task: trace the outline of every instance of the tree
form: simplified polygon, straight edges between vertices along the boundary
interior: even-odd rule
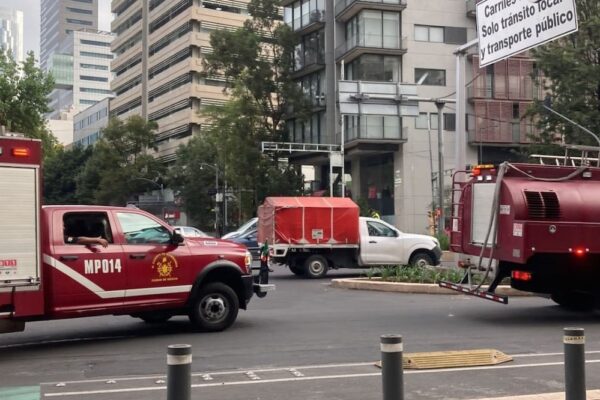
[[[297,168],[290,166],[281,166],[277,156],[266,156],[260,153],[261,141],[283,141],[287,139],[284,121],[289,112],[300,117],[309,115],[310,103],[299,86],[292,78],[293,54],[297,38],[288,26],[280,23],[278,12],[280,1],[268,0],[252,0],[247,7],[254,19],[246,21],[243,27],[233,31],[218,30],[212,33],[210,41],[213,52],[204,58],[205,76],[223,74],[229,84],[226,90],[231,99],[222,107],[206,107],[204,114],[209,120],[211,125],[203,138],[212,142],[217,154],[216,162],[225,167],[225,175],[230,184],[240,189],[255,189],[254,196],[241,205],[245,217],[254,214],[258,204],[267,195],[288,195],[301,193],[302,187],[302,177]]]
[[[77,177],[82,171],[87,161],[90,157],[92,153],[92,147],[84,148],[80,146],[76,146],[71,149],[66,150],[62,148],[57,148],[53,155],[45,160],[43,171],[44,173],[43,191],[44,199],[44,204],[80,204],[81,202],[77,194]]]
[[[136,115],[130,117],[125,121],[114,118],[110,120],[108,125],[102,132],[102,138],[95,144],[93,153],[86,163],[77,180],[77,195],[80,200],[89,203],[115,205],[123,206],[135,194],[156,188],[146,180],[155,181],[164,174],[164,165],[148,152],[155,149],[154,144],[154,132],[158,125],[154,122],[147,122],[141,117]]]
[[[577,8],[579,28],[577,32],[551,42],[532,51],[542,75],[534,76],[538,84],[545,84],[545,88],[552,94],[553,99],[551,107],[555,110],[594,132],[600,135],[600,11],[597,0],[577,0]],[[541,103],[537,103],[533,112],[538,117],[538,124],[544,142],[552,142],[554,132],[564,133],[567,143],[576,144],[586,144],[598,146],[598,142],[593,137],[553,114],[544,111]]]
[[[54,86],[54,81],[52,77],[35,65],[36,61],[33,52],[29,52],[25,61],[19,65],[13,58],[11,54],[0,49],[0,125],[6,126],[8,130],[25,134],[28,137],[42,139],[45,155],[49,156],[57,141],[46,128],[44,114],[50,111],[47,98]]]

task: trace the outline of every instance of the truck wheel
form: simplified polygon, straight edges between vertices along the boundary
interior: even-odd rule
[[[434,265],[434,261],[430,255],[424,252],[416,252],[411,258],[409,262],[411,266],[423,268],[430,265]]]
[[[289,266],[290,271],[295,274],[295,275],[300,276],[304,275],[304,271],[305,272],[303,268],[296,266]]]
[[[233,324],[237,317],[239,306],[239,301],[237,295],[228,285],[218,282],[214,282],[201,287],[192,304],[189,316],[192,323],[201,330],[209,332],[215,332],[225,330]]]
[[[562,307],[573,310],[583,311],[587,311],[594,308],[595,302],[593,296],[587,294],[572,292],[558,292],[551,295],[551,299],[556,303]]]
[[[327,272],[328,267],[327,260],[323,256],[319,255],[312,255],[305,261],[304,266],[304,274],[308,277],[312,279],[320,278],[325,276]]]

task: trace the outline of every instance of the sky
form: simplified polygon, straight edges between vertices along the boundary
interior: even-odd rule
[[[32,50],[34,51],[36,58],[39,58],[40,32],[40,6],[41,0],[0,0],[0,7],[12,8],[23,11],[24,15],[24,47],[25,53]],[[99,30],[110,31],[110,23],[112,19],[112,15],[110,11],[110,0],[99,0]]]

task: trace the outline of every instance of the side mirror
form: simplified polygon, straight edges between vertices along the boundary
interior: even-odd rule
[[[179,244],[184,242],[184,238],[183,237],[180,233],[176,232],[173,232],[171,236],[171,243],[175,245],[179,245]]]

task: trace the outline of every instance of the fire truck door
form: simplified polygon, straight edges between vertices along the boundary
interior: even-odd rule
[[[102,309],[122,306],[126,286],[125,271],[125,261],[122,246],[114,241],[114,224],[107,212],[79,212],[56,212],[53,217],[53,238],[54,250],[53,254],[44,256],[45,261],[52,266],[51,306],[55,312],[62,313],[74,312],[79,313],[86,310]],[[83,237],[101,237],[105,238],[108,242],[108,246],[104,247],[98,244],[89,245],[77,244],[78,238]]]
[[[186,300],[191,289],[190,262],[190,252],[188,246],[171,244],[171,234],[169,230],[157,221],[140,213],[118,211],[115,215],[122,229],[124,251],[127,257],[127,284],[128,288],[125,294],[125,304],[133,306],[140,305],[179,303]]]

